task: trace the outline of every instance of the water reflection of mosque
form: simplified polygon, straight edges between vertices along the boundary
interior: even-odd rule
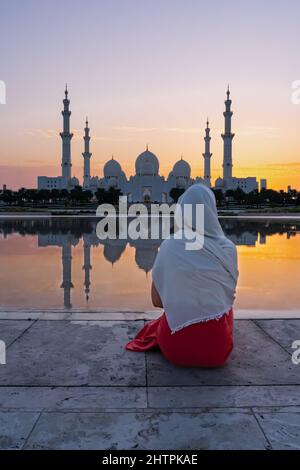
[[[0,232],[5,238],[11,234],[16,233],[23,235],[37,235],[39,247],[57,246],[61,248],[62,274],[61,288],[63,289],[65,308],[72,308],[71,293],[73,287],[72,278],[72,250],[82,241],[83,245],[83,280],[84,292],[88,301],[90,295],[92,263],[91,256],[91,248],[103,246],[103,256],[112,266],[119,261],[128,246],[134,248],[136,265],[147,274],[152,269],[162,239],[132,240],[99,240],[96,233],[97,219],[52,218],[50,219],[0,219]],[[254,247],[258,244],[266,244],[268,236],[276,234],[285,235],[288,239],[300,232],[300,222],[270,221],[254,221],[224,218],[220,220],[221,224],[226,235],[237,245],[242,245],[250,247]]]
[[[119,261],[123,253],[128,245],[135,248],[135,262],[139,269],[143,270],[147,274],[152,268],[160,246],[162,239],[152,240],[139,240],[131,241],[116,239],[118,240],[99,240],[95,232],[93,233],[85,233],[82,235],[83,247],[83,259],[84,285],[86,300],[89,300],[91,281],[91,272],[92,268],[91,259],[91,248],[103,245],[103,256],[112,266]],[[71,297],[71,291],[73,287],[72,276],[72,249],[79,244],[80,239],[70,233],[64,234],[44,234],[38,233],[38,247],[58,246],[62,248],[62,280],[61,287],[64,293],[64,304],[65,308],[72,308]]]
[[[62,247],[62,280],[61,287],[64,293],[64,304],[65,308],[71,308],[71,289],[74,287],[72,281],[72,248],[79,244],[81,237],[83,242],[83,259],[84,285],[86,300],[89,300],[91,281],[91,272],[92,268],[91,259],[91,247],[97,247],[103,244],[103,256],[112,266],[119,261],[127,246],[135,247],[135,262],[139,269],[143,270],[147,275],[151,270],[154,264],[162,239],[134,240],[124,240],[120,239],[112,240],[99,240],[96,233],[96,222],[92,222],[93,230],[89,233],[82,233],[80,237],[69,232],[62,234],[52,234],[38,233],[38,247],[57,246]],[[252,225],[247,222],[244,225],[242,221],[237,227],[236,221],[224,219],[221,223],[225,233],[237,246],[243,245],[244,246],[254,247],[258,244],[266,244],[268,234],[273,234],[273,224],[264,223],[263,226]],[[297,233],[297,226],[290,225],[285,231],[288,239]]]

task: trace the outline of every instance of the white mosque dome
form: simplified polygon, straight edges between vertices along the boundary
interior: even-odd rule
[[[224,183],[222,178],[220,177],[216,179],[215,183],[215,187],[217,188],[221,188],[223,187],[223,183]]]
[[[70,186],[74,188],[75,187],[80,185],[78,184],[80,184],[78,179],[76,177],[72,177],[69,182]]]
[[[205,184],[205,182],[203,178],[198,176],[199,177],[194,178],[196,179],[194,180],[195,184]]]
[[[159,161],[157,157],[151,152],[147,149],[147,150],[140,154],[137,158],[135,163],[136,173],[137,175],[142,176],[157,176],[159,171]]]
[[[182,159],[181,159],[174,164],[173,169],[172,171],[174,176],[177,178],[181,177],[186,178],[190,178],[191,172],[191,168],[189,164],[189,163]]]
[[[107,162],[104,166],[103,173],[104,171],[104,177],[107,178],[115,177],[117,178],[121,175],[122,171],[121,165],[115,160],[113,158]]]

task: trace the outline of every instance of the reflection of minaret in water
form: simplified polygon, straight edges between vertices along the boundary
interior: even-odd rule
[[[89,300],[90,286],[91,282],[90,281],[90,271],[92,268],[90,259],[91,249],[91,245],[88,239],[87,235],[83,234],[83,241],[84,259],[84,263],[83,267],[85,274],[84,282],[86,298],[87,302]]]
[[[259,244],[266,244],[266,234],[261,232],[259,232]]]
[[[71,280],[72,274],[72,242],[68,237],[62,244],[62,255],[63,281],[60,287],[64,289],[64,304],[65,308],[72,308],[71,299],[71,289],[74,287]]]
[[[296,236],[297,232],[295,228],[294,227],[294,231],[292,226],[291,228],[292,230],[287,230],[286,232],[286,236],[287,240],[291,239],[291,238]]]

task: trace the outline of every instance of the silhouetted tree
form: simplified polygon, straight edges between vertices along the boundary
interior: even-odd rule
[[[240,188],[235,189],[237,190],[230,190],[226,191],[226,197],[228,197],[232,198],[235,202],[240,203],[246,202],[245,201],[245,199],[246,195],[242,189]]]
[[[96,192],[95,191],[95,196],[98,202],[98,204],[103,204],[105,201],[105,189],[103,188],[98,188]]]
[[[63,203],[67,206],[70,201],[74,204],[89,204],[93,198],[93,193],[89,190],[84,190],[81,186],[77,186],[70,191],[66,189],[60,189],[53,188],[52,190],[44,189],[41,190],[21,188],[17,191],[8,190],[0,190],[0,200],[9,205],[40,204]],[[268,205],[273,206],[300,206],[300,193],[296,190],[290,190],[286,192],[282,190],[278,191],[270,189],[263,190],[259,192],[255,190],[249,193],[245,193],[240,187],[235,190],[229,190],[223,193],[221,189],[212,189],[219,207],[225,204],[229,205],[228,199],[232,199],[233,203],[251,206],[264,206]],[[99,204],[106,203],[117,205],[122,194],[120,190],[112,187],[107,190],[103,188],[98,188],[95,194],[95,196]],[[184,193],[184,189],[173,187],[169,193],[174,202],[177,202],[180,196]]]
[[[185,191],[183,188],[177,188],[175,187],[171,189],[169,193],[170,197],[174,200],[173,201],[177,203],[177,202],[179,198]]]
[[[98,188],[95,194],[96,198],[97,198],[98,204],[109,203],[115,205],[117,205],[119,201],[119,198],[122,194],[120,190],[112,187],[110,187],[107,191],[103,188]]]
[[[122,194],[120,190],[121,189],[116,189],[112,187],[111,186],[107,192],[106,191],[108,200],[105,202],[109,202],[115,205],[117,205],[119,202],[119,198]]]
[[[217,205],[220,205],[224,203],[225,199],[223,192],[221,189],[214,189],[212,190],[214,194],[216,199]]]
[[[271,189],[261,190],[260,194],[262,201],[271,203],[272,204],[282,204],[283,200],[283,196],[281,193]]]
[[[38,191],[38,196],[37,196],[39,201],[43,203],[49,202],[50,198],[51,195],[50,190],[46,189],[42,189]]]
[[[16,197],[15,193],[11,190],[5,190],[1,192],[0,199],[1,200],[5,203],[10,205],[16,202]]]

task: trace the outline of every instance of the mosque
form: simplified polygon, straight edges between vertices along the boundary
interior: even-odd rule
[[[82,185],[84,189],[88,189],[95,193],[99,187],[107,190],[111,188],[119,189],[123,195],[127,195],[129,202],[148,202],[169,203],[173,202],[170,193],[171,189],[176,188],[185,189],[197,182],[216,189],[220,189],[224,192],[231,189],[241,188],[246,194],[258,189],[258,183],[256,177],[237,178],[233,177],[232,170],[233,166],[232,159],[232,143],[234,136],[231,127],[231,121],[232,117],[230,92],[228,87],[224,113],[225,127],[222,137],[223,141],[223,177],[216,180],[214,187],[211,182],[211,159],[212,155],[210,147],[211,140],[209,123],[207,120],[204,139],[205,145],[203,156],[204,160],[204,170],[203,177],[192,178],[190,164],[181,158],[175,163],[172,170],[166,178],[159,173],[159,158],[147,148],[137,157],[135,163],[135,175],[127,177],[118,161],[112,157],[103,167],[103,177],[91,176],[90,131],[87,118],[84,131],[83,172],[83,178]],[[62,141],[62,175],[57,177],[38,176],[38,189],[71,189],[80,184],[78,178],[72,177],[71,148],[71,142],[73,135],[70,131],[70,101],[68,97],[68,90],[66,86],[64,102],[64,108],[62,112],[63,120],[63,129],[60,134]],[[262,180],[265,188],[266,188],[266,180]]]

